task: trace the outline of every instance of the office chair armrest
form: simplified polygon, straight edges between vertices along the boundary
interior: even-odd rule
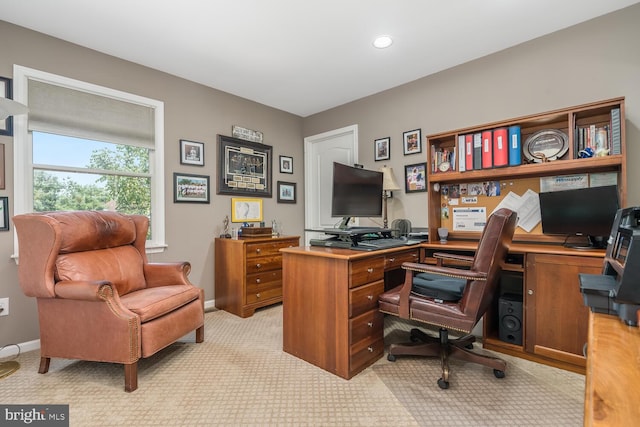
[[[475,258],[473,256],[469,256],[449,253],[438,252],[433,254],[433,256],[437,261],[437,265],[442,265],[442,261],[444,260],[457,261],[466,263],[471,264]]]
[[[466,280],[487,280],[487,274],[483,272],[478,272],[470,270],[449,267],[441,266],[436,266],[428,264],[414,263],[406,262],[402,264],[402,268],[414,272],[423,272],[436,274],[448,277],[458,278]]]

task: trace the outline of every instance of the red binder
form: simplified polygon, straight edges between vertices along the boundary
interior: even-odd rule
[[[465,162],[466,170],[469,171],[474,169],[473,166],[473,135],[471,134],[466,134],[465,137]]]
[[[493,131],[493,166],[497,167],[508,166],[508,133],[507,128],[498,128]]]
[[[492,130],[482,131],[482,168],[484,169],[488,168],[492,168],[493,164],[492,153]]]

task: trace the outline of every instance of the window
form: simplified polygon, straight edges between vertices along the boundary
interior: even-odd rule
[[[16,116],[14,125],[15,145],[15,213],[55,210],[114,210],[125,213],[143,214],[150,217],[150,231],[147,242],[148,251],[161,251],[164,247],[164,222],[163,103],[158,101],[15,65],[14,72],[14,98],[30,106],[28,116]]]

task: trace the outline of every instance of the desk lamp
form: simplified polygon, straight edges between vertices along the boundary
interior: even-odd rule
[[[384,165],[380,170],[383,174],[383,192],[382,196],[383,200],[383,228],[386,229],[388,224],[387,211],[387,199],[391,197],[391,196],[388,192],[395,190],[399,190],[400,188],[394,177],[393,169]]]

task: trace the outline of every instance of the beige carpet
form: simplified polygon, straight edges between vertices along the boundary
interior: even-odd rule
[[[282,347],[282,307],[279,305],[258,311],[252,318],[242,319],[222,311],[207,313],[205,343],[195,344],[190,337],[141,362],[139,368],[139,389],[133,393],[123,392],[123,367],[113,364],[53,359],[49,373],[44,375],[37,374],[39,356],[36,351],[23,354],[18,358],[22,366],[18,372],[0,381],[0,404],[69,404],[71,426],[174,425],[208,425],[418,426],[539,425],[581,425],[582,419],[583,376],[522,361],[522,367],[511,366],[506,378],[499,381],[481,367],[455,366],[450,390],[440,390],[436,384],[438,364],[436,360],[399,359],[394,364],[383,359],[348,382],[283,352]],[[407,327],[388,319],[389,338],[399,337],[398,329]]]

